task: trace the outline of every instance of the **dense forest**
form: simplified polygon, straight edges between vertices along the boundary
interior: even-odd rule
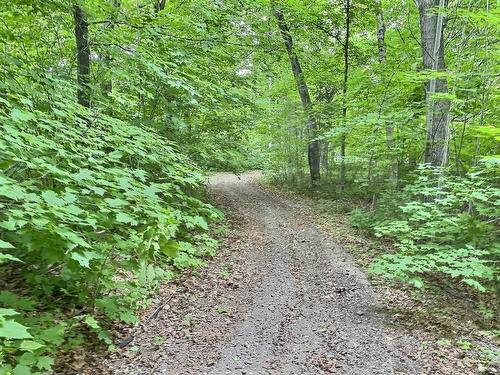
[[[51,370],[60,351],[80,346],[92,336],[113,349],[115,343],[107,330],[113,322],[137,323],[136,311],[162,283],[184,270],[201,267],[218,250],[216,238],[225,214],[205,196],[205,175],[214,171],[262,170],[267,184],[347,205],[350,224],[391,242],[394,250],[374,260],[369,271],[422,290],[430,278],[477,295],[487,320],[499,319],[500,287],[498,225],[500,199],[499,178],[498,36],[500,19],[496,3],[485,0],[309,0],[44,0],[13,0],[0,3],[0,286],[0,374],[41,374]]]

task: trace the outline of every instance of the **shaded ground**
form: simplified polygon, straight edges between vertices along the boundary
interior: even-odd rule
[[[262,188],[254,183],[255,173],[246,173],[239,178],[231,174],[218,174],[211,179],[209,186],[214,199],[228,210],[232,229],[223,242],[219,254],[206,268],[164,288],[158,300],[169,301],[155,319],[149,321],[135,335],[134,341],[91,370],[79,373],[135,374],[213,374],[340,374],[345,375],[410,374],[475,374],[453,353],[442,359],[427,355],[426,344],[394,325],[385,314],[371,286],[352,258],[322,230],[312,224],[312,216],[304,204]],[[124,338],[130,333],[120,332]]]

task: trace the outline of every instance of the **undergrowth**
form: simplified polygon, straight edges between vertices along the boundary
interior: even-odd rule
[[[498,217],[500,202],[500,192],[497,183],[499,168],[498,159],[488,158],[463,176],[448,174],[442,170],[423,165],[401,182],[401,189],[388,188],[377,196],[367,196],[361,200],[358,195],[340,195],[333,185],[321,184],[314,195],[304,182],[297,185],[285,184],[286,189],[310,196],[320,204],[320,210],[328,214],[347,215],[349,225],[363,231],[365,235],[378,237],[386,243],[380,251],[375,251],[368,267],[368,271],[390,280],[407,283],[418,290],[453,285],[452,290],[462,290],[479,296],[476,308],[482,310],[479,315],[490,322],[499,321],[500,279],[498,264],[500,257],[500,249],[498,241]],[[270,174],[266,179],[267,183],[280,187],[280,179]]]
[[[42,99],[43,91],[34,91],[29,95],[11,90],[7,99],[0,98],[0,166],[0,271],[2,275],[0,301],[0,374],[40,374],[51,369],[58,352],[80,345],[93,333],[112,349],[113,343],[105,327],[111,321],[137,322],[135,309],[145,302],[159,283],[172,277],[175,269],[201,266],[203,257],[213,255],[217,242],[208,235],[209,223],[220,219],[223,213],[198,198],[204,175],[168,141],[151,130],[101,113],[93,113],[67,99],[64,88],[71,83],[45,78],[43,88],[51,93],[51,104]]]

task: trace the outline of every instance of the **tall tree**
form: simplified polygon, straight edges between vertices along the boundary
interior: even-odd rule
[[[426,85],[426,99],[427,107],[426,122],[427,138],[425,152],[425,162],[435,166],[444,166],[447,164],[449,155],[449,122],[448,118],[450,107],[450,100],[437,97],[436,94],[448,94],[448,89],[447,80],[444,78],[432,78]],[[418,0],[423,60],[423,64],[425,69],[433,71],[445,71],[445,51],[444,30],[446,23],[446,16],[444,12],[447,6],[447,0]]]
[[[77,92],[78,102],[85,107],[90,108],[90,50],[88,36],[88,24],[84,10],[79,6],[75,4],[73,12],[75,27],[75,34],[77,50],[77,65],[78,93]]]
[[[377,27],[378,56],[379,62],[381,63],[385,62],[386,58],[386,50],[385,35],[386,29],[383,10],[381,0],[376,0]]]
[[[349,72],[349,49],[350,27],[350,0],[346,0],[345,7],[345,33],[344,48],[343,52],[344,56],[343,89],[342,109],[343,123],[344,128],[341,135],[340,156],[340,169],[339,186],[340,192],[344,192],[346,183],[346,169],[345,165],[346,147],[346,131],[347,103],[348,76]]]
[[[376,0],[377,29],[378,58],[378,60],[381,65],[385,64],[386,60],[386,44],[385,40],[386,26],[384,18],[384,13],[381,0]],[[390,174],[390,178],[393,183],[397,184],[398,174],[398,164],[394,154],[394,130],[392,125],[388,124],[386,127],[386,142],[388,150],[390,154],[391,169]],[[381,109],[379,112],[379,117],[380,115]]]
[[[297,55],[294,50],[293,39],[291,35],[282,10],[276,8],[273,3],[274,12],[289,58],[292,70],[296,83],[303,107],[307,117],[307,129],[309,134],[308,149],[308,158],[311,182],[314,186],[320,179],[320,143],[317,137],[318,125],[312,110],[312,102],[310,96],[308,87]]]
[[[107,28],[110,30],[114,30],[117,16],[120,8],[121,4],[120,0],[113,0],[112,5],[113,5],[113,9],[110,15],[110,22],[104,26]],[[103,92],[105,95],[109,95],[112,92],[113,86],[111,75],[108,80],[104,81],[102,85]],[[112,70],[112,62],[113,58],[109,53],[105,53],[103,57],[104,66],[106,70],[110,73]],[[112,115],[112,108],[111,105],[108,112]]]

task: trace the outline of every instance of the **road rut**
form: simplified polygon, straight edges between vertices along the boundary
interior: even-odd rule
[[[389,375],[394,374],[419,374],[419,369],[409,354],[417,342],[389,325],[381,307],[365,275],[355,264],[353,258],[325,233],[314,225],[309,212],[293,199],[284,197],[260,187],[255,183],[256,173],[246,173],[239,177],[227,172],[210,177],[209,186],[211,194],[230,211],[237,230],[225,244],[226,252],[213,267],[212,276],[201,274],[201,283],[189,288],[192,298],[185,301],[185,307],[176,312],[175,316],[184,314],[189,317],[188,333],[176,335],[167,330],[169,315],[165,312],[155,329],[166,338],[166,343],[158,347],[143,345],[144,356],[133,364],[117,361],[114,366],[117,374],[205,374],[209,375],[230,374],[291,374]],[[228,263],[232,265],[230,277],[221,283],[220,277],[213,277],[213,272],[226,272]]]

